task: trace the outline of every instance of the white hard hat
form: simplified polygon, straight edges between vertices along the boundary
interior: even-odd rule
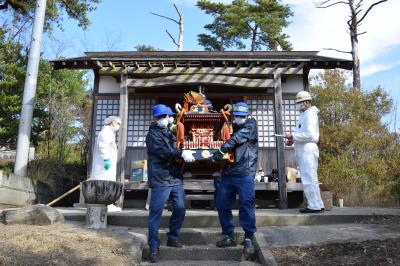
[[[296,98],[296,103],[298,103],[309,100],[310,102],[312,99],[312,98],[309,92],[305,91],[299,91],[301,92],[297,93]]]
[[[121,119],[117,116],[111,116],[107,117],[104,121],[104,124],[107,125],[112,124],[110,123],[115,122],[121,124]]]

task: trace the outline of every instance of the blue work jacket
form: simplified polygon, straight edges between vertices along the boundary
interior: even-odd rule
[[[257,166],[258,152],[258,132],[256,120],[253,118],[248,118],[244,124],[239,126],[234,126],[233,131],[232,137],[221,146],[220,150],[225,153],[228,152],[234,152],[234,160],[235,160],[233,164],[227,164],[222,172],[222,176],[242,177],[249,176],[255,176]]]
[[[176,159],[181,158],[182,151],[177,150],[175,146],[176,138],[169,128],[164,128],[160,127],[154,122],[150,125],[146,140],[148,163],[148,171],[149,187],[162,186],[171,186],[183,184],[183,179],[181,171],[181,165],[177,163]]]

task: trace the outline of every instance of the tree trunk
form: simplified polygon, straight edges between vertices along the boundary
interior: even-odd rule
[[[182,14],[180,17],[179,24],[179,28],[178,45],[178,51],[182,51],[183,47],[183,41],[184,25],[184,20]]]
[[[353,86],[354,90],[359,91],[361,87],[360,68],[359,52],[358,45],[358,39],[356,35],[354,39],[353,35],[351,39],[352,45],[352,50],[353,70]]]
[[[350,35],[351,41],[352,51],[351,51],[353,63],[353,88],[355,91],[359,91],[361,87],[360,68],[359,52],[358,45],[358,22],[356,8],[354,5],[354,1],[353,0],[349,0],[349,2],[351,13],[351,21],[349,24]]]
[[[254,29],[252,33],[252,40],[251,47],[251,51],[255,51],[256,49],[256,39],[257,35],[258,25],[255,25]]]

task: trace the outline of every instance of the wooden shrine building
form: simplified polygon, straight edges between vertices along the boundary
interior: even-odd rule
[[[257,120],[259,133],[259,151],[258,168],[263,168],[264,173],[270,173],[272,169],[278,169],[280,183],[255,183],[256,190],[279,190],[279,208],[287,208],[287,191],[302,191],[301,183],[286,183],[285,166],[296,166],[293,147],[285,147],[283,138],[273,136],[293,131],[298,117],[294,96],[301,90],[308,90],[308,80],[310,69],[352,69],[352,61],[321,56],[315,51],[245,52],[241,51],[233,52],[185,51],[183,52],[165,51],[154,52],[88,52],[82,57],[51,61],[54,69],[92,69],[94,73],[93,105],[91,123],[91,151],[95,143],[96,136],[101,129],[105,118],[111,115],[121,116],[122,124],[118,136],[118,155],[117,180],[124,180],[125,190],[147,190],[147,182],[131,182],[129,168],[132,161],[146,159],[145,139],[149,125],[152,120],[151,109],[154,104],[163,103],[173,108],[177,102],[182,102],[184,93],[201,90],[213,104],[215,110],[220,110],[226,104],[245,100],[249,106],[251,115]],[[214,190],[212,179],[184,179],[186,190]],[[90,177],[90,165],[87,173]]]

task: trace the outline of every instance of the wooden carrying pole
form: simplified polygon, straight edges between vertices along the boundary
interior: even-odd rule
[[[68,191],[59,197],[48,203],[47,206],[50,206],[62,199],[68,195],[72,193],[77,190],[80,186],[81,185],[77,185],[77,186]]]

